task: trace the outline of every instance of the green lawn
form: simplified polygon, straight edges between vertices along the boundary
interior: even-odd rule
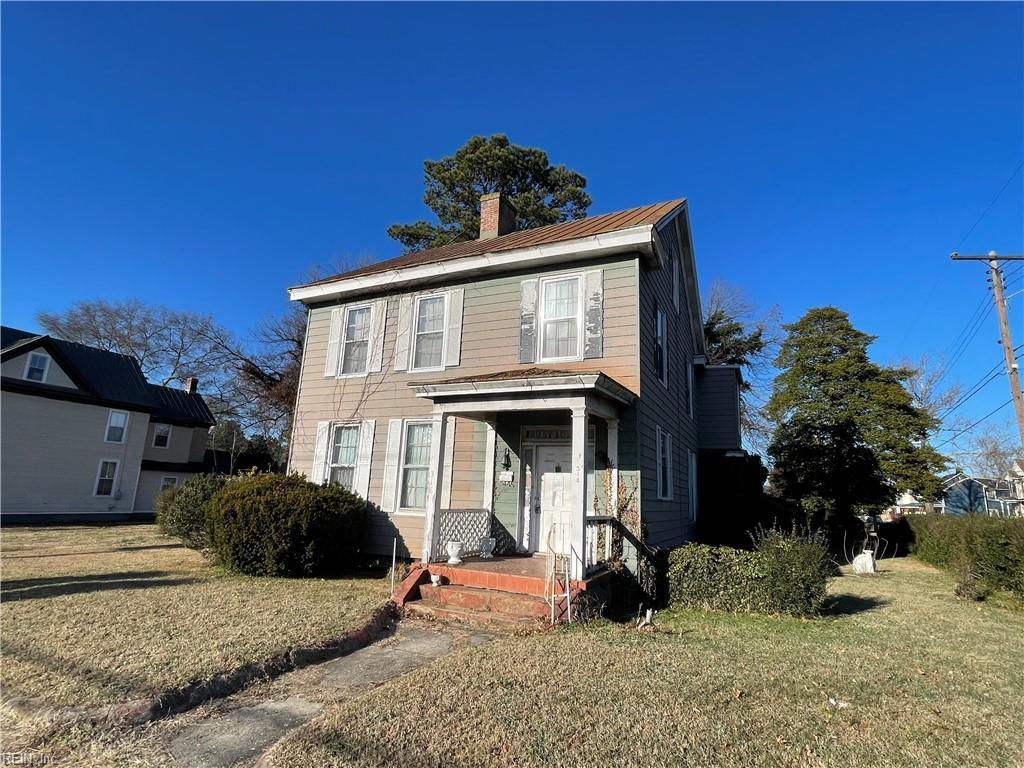
[[[310,644],[333,638],[365,622],[371,612],[387,598],[387,584],[377,577],[334,580],[252,578],[223,575],[200,555],[159,534],[153,524],[85,527],[5,528],[0,539],[0,621],[2,625],[0,679],[5,700],[17,697],[43,699],[51,705],[96,705],[154,695],[163,690],[270,656],[273,652],[295,644]]]
[[[451,656],[355,700],[331,707],[273,751],[276,766],[539,766],[543,765],[708,766],[1015,766],[1024,764],[1024,613],[997,606],[955,599],[949,577],[912,560],[885,561],[882,574],[862,579],[848,574],[834,581],[833,615],[809,621],[687,612],[662,612],[655,635],[606,624],[503,640]]]

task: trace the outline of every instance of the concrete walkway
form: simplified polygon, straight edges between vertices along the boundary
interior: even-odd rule
[[[345,656],[290,673],[275,681],[274,689],[290,694],[283,698],[265,701],[216,713],[183,729],[168,744],[169,750],[178,763],[189,768],[231,768],[251,765],[274,744],[290,732],[308,721],[327,703],[353,698],[382,684],[445,655],[454,648],[452,631],[400,624],[394,635]],[[473,645],[488,642],[492,636],[481,633],[469,633],[461,637]]]

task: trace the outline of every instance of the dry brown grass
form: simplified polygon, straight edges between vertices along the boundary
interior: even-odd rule
[[[873,578],[841,577],[833,586],[833,615],[812,621],[669,611],[658,617],[659,632],[650,636],[619,626],[599,625],[498,642],[450,656],[358,699],[332,707],[273,751],[277,766],[431,766],[462,767],[519,765],[740,766],[1014,766],[1024,764],[1024,613],[957,600],[948,576],[910,560],[884,563],[885,572]]]
[[[15,697],[41,698],[51,705],[94,705],[154,695],[163,690],[270,656],[273,652],[295,644],[310,644],[338,636],[362,623],[387,596],[387,584],[376,577],[335,580],[249,578],[222,574],[200,555],[160,535],[153,524],[85,527],[6,528],[0,540],[0,619],[2,623],[0,679],[5,700]]]

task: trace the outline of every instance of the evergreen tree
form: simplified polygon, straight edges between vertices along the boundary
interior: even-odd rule
[[[941,487],[936,474],[945,462],[926,442],[928,432],[936,426],[934,418],[915,405],[904,384],[911,373],[909,369],[880,367],[869,359],[868,348],[875,338],[852,327],[847,314],[833,307],[811,309],[795,323],[783,327],[788,332],[775,364],[779,369],[766,410],[778,425],[768,450],[774,464],[770,483],[776,492],[800,505],[812,525],[840,530],[858,511],[876,509],[891,503],[899,491],[909,490],[927,499],[935,499]]]
[[[511,144],[506,136],[499,134],[490,137],[474,136],[453,154],[438,161],[424,161],[425,185],[424,203],[438,216],[438,225],[422,219],[409,224],[393,224],[386,232],[404,245],[407,252],[445,245],[459,240],[476,239],[479,232],[479,203],[481,195],[496,192],[506,195],[515,208],[517,229],[531,228],[585,217],[592,199],[585,193],[586,178],[562,165],[552,166],[543,150]]]

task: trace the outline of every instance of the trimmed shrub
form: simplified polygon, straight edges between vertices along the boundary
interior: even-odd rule
[[[982,598],[991,590],[1006,590],[1024,598],[1024,519],[996,518],[976,515],[962,516],[931,514],[909,516],[907,519],[914,535],[913,554],[924,562],[949,570],[959,578],[957,593],[975,599]]]
[[[333,575],[352,567],[352,561],[361,541],[367,504],[361,497],[338,486],[323,486],[309,482],[299,475],[259,475],[234,480],[212,499],[209,509],[211,547],[219,563],[230,570],[250,575],[300,577]]]
[[[668,580],[670,605],[736,612],[751,612],[805,616],[818,613],[825,599],[827,585],[833,569],[824,542],[816,535],[773,529],[757,533],[754,538],[755,551],[688,543],[672,551],[669,557]]]
[[[195,549],[203,549],[208,547],[208,510],[211,499],[229,482],[226,476],[212,474],[200,474],[192,477],[179,487],[162,491],[157,500],[157,523],[163,533],[178,538],[188,547]]]

